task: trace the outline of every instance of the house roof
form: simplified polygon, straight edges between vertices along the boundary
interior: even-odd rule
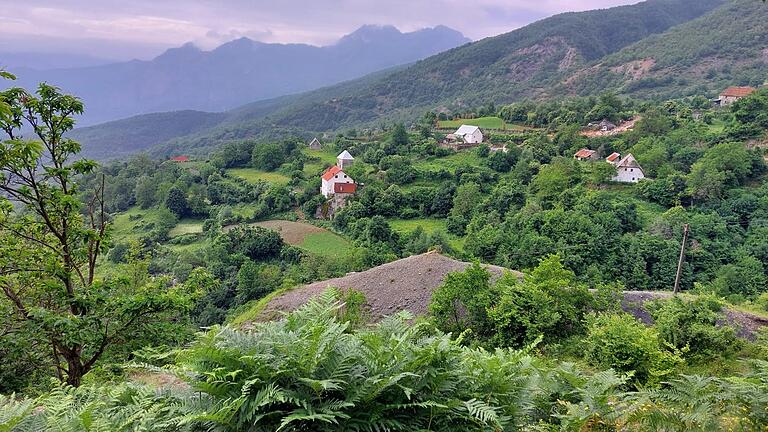
[[[329,167],[322,175],[322,179],[326,180],[330,180],[332,178],[337,174],[341,172],[344,172],[337,166],[336,165]]]
[[[349,193],[355,193],[357,185],[354,183],[335,183],[334,186],[334,193],[340,194]]]
[[[616,126],[616,125],[608,120],[607,119],[603,119],[599,124],[601,126],[617,127]]]
[[[616,161],[616,160],[620,158],[620,154],[616,152],[614,152],[606,158],[606,161],[612,163]]]
[[[352,155],[346,150],[345,149],[342,153],[337,156],[337,159],[348,160],[352,160],[354,159]]]
[[[628,154],[623,158],[615,165],[618,167],[627,167],[638,168],[642,169],[639,164],[631,153],[629,154]]]
[[[476,126],[466,125],[461,125],[454,134],[458,136],[463,136],[469,134],[471,134],[480,129]]]
[[[752,87],[737,87],[729,87],[723,91],[720,95],[722,97],[744,97],[748,96],[753,93],[756,89]]]
[[[589,158],[593,156],[596,152],[596,151],[585,148],[581,148],[574,156],[576,158]]]
[[[309,143],[309,145],[311,145],[316,144],[314,143],[320,144],[319,140],[316,137],[312,139]]]
[[[190,160],[189,157],[185,156],[175,156],[177,157],[173,157],[169,160],[176,162],[187,162]]]

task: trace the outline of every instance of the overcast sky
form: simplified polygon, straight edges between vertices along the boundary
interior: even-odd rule
[[[8,52],[34,51],[39,52],[61,51],[115,59],[150,58],[170,47],[178,46],[190,41],[203,48],[209,49],[229,40],[244,36],[264,42],[300,42],[318,45],[327,45],[364,24],[391,24],[406,32],[442,24],[460,31],[473,40],[510,31],[541,18],[561,12],[601,8],[633,3],[638,0],[0,0],[0,50]]]

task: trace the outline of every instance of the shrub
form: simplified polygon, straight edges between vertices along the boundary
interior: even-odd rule
[[[689,353],[689,357],[704,361],[713,358],[733,356],[741,347],[742,343],[736,336],[735,329],[723,323],[722,302],[713,296],[700,296],[693,300],[687,301],[677,297],[667,300],[661,300],[651,303],[647,306],[650,311],[660,335],[664,341],[681,350],[686,349]]]
[[[653,328],[647,327],[629,314],[628,313],[591,315],[587,319],[588,327],[588,333],[583,342],[584,357],[592,364],[601,368],[611,368],[617,371],[625,373],[633,372],[636,383],[641,385],[648,384],[658,384],[660,380],[674,371],[675,367],[684,361],[679,355],[671,352],[666,348],[657,331]]]

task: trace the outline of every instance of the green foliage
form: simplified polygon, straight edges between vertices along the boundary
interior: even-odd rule
[[[731,327],[722,323],[722,302],[713,297],[705,296],[700,296],[693,300],[687,301],[677,297],[667,300],[660,300],[647,306],[650,310],[656,327],[661,337],[665,342],[678,349],[687,351],[686,356],[697,362],[707,362],[719,357],[727,358],[733,356],[740,348],[742,343],[736,336],[735,330]]]
[[[574,273],[566,269],[557,254],[541,260],[538,266],[521,279],[508,275],[499,280],[495,288],[501,295],[497,303],[488,305],[488,315],[494,329],[494,341],[497,346],[508,346],[519,347],[528,344],[541,337],[548,341],[582,333],[585,314],[589,311],[592,305],[592,297],[586,288],[577,282]]]
[[[459,335],[467,329],[473,330],[470,337],[479,338],[487,337],[490,333],[490,329],[487,311],[488,306],[496,301],[497,294],[490,285],[490,273],[476,262],[463,272],[448,273],[442,286],[434,291],[429,308],[430,313],[439,329]]]
[[[671,375],[683,361],[679,355],[673,352],[666,346],[656,330],[643,324],[629,314],[611,314],[590,315],[587,320],[588,331],[582,345],[584,356],[591,364],[604,369],[610,368],[622,373],[631,373],[636,383],[641,387],[647,385],[658,385],[660,381]]]
[[[186,216],[189,211],[186,194],[179,187],[173,186],[169,191],[165,202],[165,206],[174,214],[179,218]]]

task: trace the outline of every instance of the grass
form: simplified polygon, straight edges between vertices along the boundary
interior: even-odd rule
[[[445,219],[422,218],[416,219],[390,219],[388,221],[392,229],[402,235],[406,235],[414,231],[417,227],[421,227],[427,234],[432,234],[439,231],[443,233],[449,244],[453,249],[460,252],[463,250],[465,239],[448,233],[447,228],[447,223]]]
[[[268,172],[250,168],[233,168],[226,171],[231,176],[240,178],[250,183],[257,183],[260,181],[264,181],[275,184],[286,184],[290,181],[289,177],[278,172]]]
[[[155,208],[143,210],[138,207],[134,207],[115,216],[112,222],[112,230],[113,238],[123,240],[133,240],[138,239],[141,235],[145,234],[151,230],[151,226],[160,220],[160,210]]]
[[[332,165],[336,163],[336,152],[327,149],[317,150],[313,150],[306,148],[303,151],[305,155],[311,158],[318,158],[318,161],[311,160],[305,163],[303,173],[308,177],[320,175],[322,170],[327,166]]]
[[[398,219],[388,220],[393,230],[401,234],[406,234],[414,231],[417,227],[421,227],[427,234],[431,234],[437,231],[447,232],[446,225],[446,220],[444,219],[420,218],[422,219]]]
[[[423,171],[437,171],[444,168],[450,171],[455,171],[458,167],[465,166],[480,166],[483,164],[483,160],[477,156],[475,152],[471,150],[466,150],[441,158],[428,158],[419,160],[414,163],[414,167]]]
[[[440,121],[438,123],[438,127],[442,129],[447,129],[458,128],[462,125],[468,125],[477,126],[481,128],[498,129],[506,129],[506,123],[501,118],[493,116],[495,117],[483,117],[472,119],[464,119]]]
[[[344,256],[348,253],[351,248],[351,244],[344,238],[329,231],[322,233],[315,233],[307,234],[303,242],[298,246],[312,253],[317,255],[337,257]]]
[[[187,234],[193,234],[202,233],[203,229],[203,225],[202,221],[193,219],[186,218],[181,220],[180,220],[178,224],[170,231],[169,235],[171,238]]]

